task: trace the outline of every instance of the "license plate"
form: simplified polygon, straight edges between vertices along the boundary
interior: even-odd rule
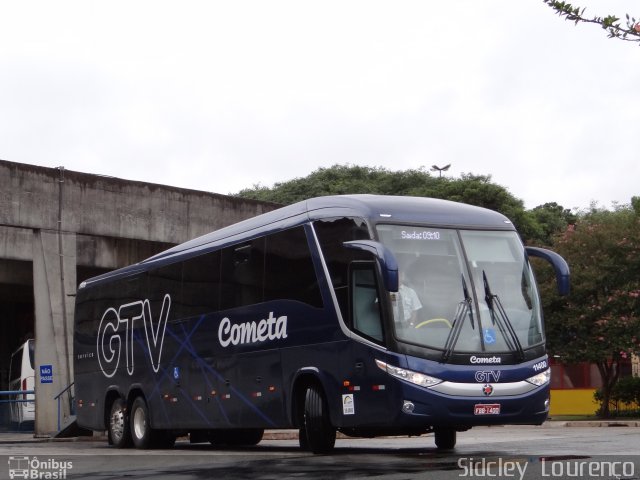
[[[500,404],[476,404],[474,407],[474,415],[496,415],[500,414],[501,406]]]

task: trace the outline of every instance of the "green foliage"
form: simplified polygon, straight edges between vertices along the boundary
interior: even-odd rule
[[[428,185],[434,185],[439,181],[423,169],[392,172],[382,168],[348,165],[335,165],[328,168],[320,168],[306,177],[276,183],[271,189],[257,184],[252,188],[242,190],[235,195],[242,197],[287,204],[293,203],[314,197],[332,195],[366,193],[390,195],[411,195],[413,191]]]
[[[610,394],[619,376],[621,362],[633,353],[640,354],[640,258],[640,218],[636,210],[630,206],[621,206],[612,211],[594,208],[579,216],[575,226],[556,238],[553,248],[566,259],[570,266],[572,279],[572,291],[570,296],[560,299],[552,293],[551,281],[545,281],[542,288],[545,307],[548,344],[551,353],[559,355],[564,363],[585,362],[596,363],[602,378],[604,399]],[[603,406],[603,415],[608,413],[608,401]]]
[[[489,175],[462,174],[460,178],[434,177],[423,168],[403,171],[392,171],[382,168],[348,165],[335,165],[328,168],[320,168],[306,177],[277,183],[271,188],[260,185],[239,191],[236,195],[240,197],[287,204],[318,196],[344,194],[369,193],[373,194],[419,196],[445,199],[483,207],[498,211],[508,217],[518,229],[525,241],[541,244],[546,242],[551,234],[564,228],[565,224],[554,217],[559,215],[566,219],[568,214],[561,206],[546,207],[541,211],[533,214],[525,210],[523,202],[515,197],[505,188],[492,182]],[[559,209],[559,213],[542,214],[554,208]],[[546,224],[548,219],[553,219],[553,224]]]
[[[640,412],[640,377],[625,376],[619,379],[611,390],[608,401],[609,409],[615,416],[619,416],[627,414],[632,415],[638,415]],[[602,389],[598,389],[594,394],[594,399],[602,405],[605,399],[604,394]]]
[[[554,202],[551,202],[534,208],[530,213],[536,223],[541,228],[536,238],[544,245],[551,245],[553,241],[554,236],[561,232],[565,232],[569,225],[574,225],[578,218],[576,214]]]
[[[584,16],[585,8],[581,8],[564,1],[548,0],[543,0],[543,2],[555,10],[557,14],[567,20],[572,21],[577,25],[579,23],[590,23],[600,25],[603,29],[607,31],[609,38],[616,38],[627,41],[640,42],[640,23],[633,17],[626,15],[626,26],[621,25],[620,18],[613,15],[602,17],[597,16],[589,18]]]

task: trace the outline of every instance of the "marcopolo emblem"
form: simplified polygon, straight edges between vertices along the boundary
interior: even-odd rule
[[[485,384],[482,389],[482,391],[485,396],[489,396],[493,394],[494,388],[493,386],[489,384]]]

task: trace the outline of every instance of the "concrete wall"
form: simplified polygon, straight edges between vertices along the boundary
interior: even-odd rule
[[[275,209],[278,205],[210,193],[69,171],[59,168],[45,168],[0,160],[0,268],[0,288],[0,322],[12,322],[11,318],[3,318],[3,313],[17,310],[5,307],[11,300],[11,286],[33,282],[34,327],[36,342],[36,434],[47,435],[58,429],[57,404],[53,398],[73,381],[72,342],[74,295],[82,276],[100,269],[109,270],[137,262],[169,247],[233,223]],[[50,385],[39,383],[39,365],[53,365],[53,381]],[[11,348],[20,342],[17,337],[5,351],[0,351],[1,359],[8,358]],[[68,403],[63,402],[62,420],[69,415]],[[32,262],[32,272],[25,272],[25,262]],[[24,333],[29,328],[13,329]],[[2,332],[13,331],[3,327]]]
[[[25,165],[0,160],[0,226],[8,225],[34,229],[57,230],[60,218],[63,231],[99,236],[134,239],[177,244],[222,227],[273,209],[276,205],[210,193],[69,171]]]

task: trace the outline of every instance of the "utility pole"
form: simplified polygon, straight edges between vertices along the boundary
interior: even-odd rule
[[[451,166],[451,164],[449,164],[443,167],[438,167],[437,165],[433,165],[431,168],[431,171],[437,171],[439,172],[439,176],[440,178],[442,177],[442,173],[443,171],[447,171]]]

